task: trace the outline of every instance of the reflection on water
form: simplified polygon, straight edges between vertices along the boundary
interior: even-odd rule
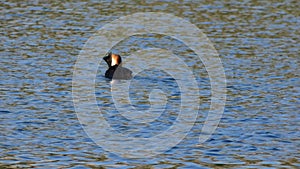
[[[0,144],[0,167],[62,167],[85,167],[130,168],[137,166],[160,168],[180,167],[184,168],[209,167],[273,167],[280,168],[299,167],[299,119],[300,64],[299,57],[299,1],[279,2],[254,2],[216,1],[210,2],[152,2],[148,1],[134,2],[87,1],[51,3],[40,1],[32,1],[28,3],[21,2],[3,2],[0,8],[2,12],[0,35],[1,75]],[[224,114],[218,128],[210,140],[201,145],[197,145],[199,135],[210,105],[210,85],[208,76],[204,66],[200,60],[194,60],[194,53],[180,42],[160,35],[133,36],[121,42],[113,49],[125,57],[138,49],[152,47],[161,47],[172,50],[176,55],[181,56],[197,77],[201,101],[197,122],[186,138],[178,145],[165,153],[151,159],[125,159],[105,151],[94,143],[83,130],[74,111],[72,99],[72,71],[77,56],[87,39],[99,28],[110,21],[126,14],[146,11],[168,12],[188,20],[203,30],[214,44],[220,55],[226,72],[228,88],[227,93],[227,101]],[[136,108],[142,110],[149,107],[148,97],[152,87],[160,87],[169,94],[168,105],[171,111],[153,124],[139,128],[146,137],[170,125],[177,114],[176,106],[180,99],[178,85],[165,73],[152,71],[153,74],[160,74],[164,80],[148,77],[151,72],[143,72],[133,80],[130,96]],[[110,94],[110,82],[102,76],[106,68],[105,64],[101,62],[96,82],[96,93],[98,104],[108,109],[113,106]],[[132,135],[139,136],[137,132],[129,133],[134,126],[120,124],[118,112],[108,111],[106,117],[117,128]]]

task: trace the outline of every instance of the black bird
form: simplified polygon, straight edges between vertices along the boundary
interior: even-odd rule
[[[132,71],[127,68],[122,67],[122,60],[120,55],[114,54],[110,52],[104,57],[103,58],[108,65],[108,69],[105,73],[105,77],[111,79],[121,79],[128,80],[132,78]]]

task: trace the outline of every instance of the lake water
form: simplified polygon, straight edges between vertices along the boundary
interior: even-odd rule
[[[1,97],[0,112],[0,168],[30,167],[39,168],[215,168],[300,168],[300,96],[300,22],[299,1],[276,2],[272,1],[213,1],[193,2],[189,1],[171,2],[132,1],[126,2],[107,1],[51,2],[37,1],[19,2],[5,1],[1,3],[0,54],[1,73],[0,90]],[[87,41],[103,26],[120,17],[137,12],[165,12],[184,19],[200,28],[211,41],[219,55],[224,68],[227,84],[227,93],[225,109],[218,127],[213,134],[206,142],[199,144],[199,136],[211,104],[211,83],[205,66],[190,48],[182,42],[167,36],[155,34],[137,35],[131,36],[114,46],[112,50],[123,55],[124,66],[134,69],[135,65],[144,65],[143,59],[130,60],[130,55],[139,50],[149,48],[162,48],[170,50],[180,58],[194,75],[198,87],[194,90],[201,100],[196,120],[191,129],[180,143],[168,150],[152,157],[129,158],[107,150],[99,145],[86,133],[77,116],[73,102],[72,87],[74,67],[79,55]],[[141,137],[150,138],[166,130],[175,123],[180,111],[181,98],[180,85],[170,74],[159,69],[145,69],[132,79],[128,89],[129,97],[134,108],[141,112],[146,112],[151,107],[149,98],[158,98],[157,107],[164,111],[159,118],[149,123],[136,123],[125,118],[118,112],[113,98],[111,86],[126,83],[122,81],[112,82],[103,76],[107,66],[102,60],[103,56],[99,56],[99,63],[95,82],[95,97],[97,106],[101,108],[101,113],[114,129],[131,137]],[[179,65],[173,72],[179,76],[185,70]],[[187,109],[193,106],[194,100],[185,100]],[[128,144],[128,150],[136,150],[138,146]],[[148,122],[146,114],[137,120]],[[156,142],[159,146],[164,147],[164,143]],[[191,81],[185,81],[184,85],[189,85]],[[107,138],[108,144],[113,138]],[[105,38],[102,43],[108,43]]]

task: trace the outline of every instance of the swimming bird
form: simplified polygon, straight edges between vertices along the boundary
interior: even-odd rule
[[[103,56],[104,61],[108,64],[108,70],[106,70],[105,75],[106,78],[113,79],[121,79],[128,80],[132,78],[132,71],[127,68],[122,67],[122,60],[120,55],[109,52],[104,58]]]

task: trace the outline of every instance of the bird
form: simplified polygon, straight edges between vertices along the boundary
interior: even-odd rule
[[[111,79],[117,79],[128,80],[132,78],[132,71],[127,68],[123,67],[122,66],[122,59],[120,55],[109,52],[103,58],[103,60],[107,63],[108,67],[108,68],[105,73],[105,77]]]

